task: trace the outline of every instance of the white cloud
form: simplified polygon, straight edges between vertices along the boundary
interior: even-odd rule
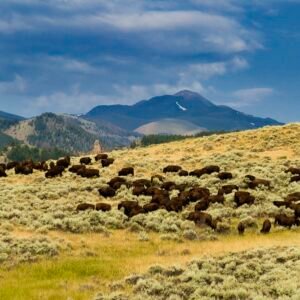
[[[26,91],[27,85],[27,84],[24,78],[19,75],[15,75],[15,77],[13,81],[5,81],[0,82],[0,93],[3,94],[9,94],[14,95],[22,93]]]
[[[232,94],[235,100],[229,103],[229,105],[231,105],[235,107],[243,107],[258,103],[265,100],[266,99],[270,96],[274,94],[274,89],[269,87],[257,87],[255,88],[243,89],[235,91]]]

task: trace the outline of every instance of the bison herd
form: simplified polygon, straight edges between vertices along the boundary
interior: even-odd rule
[[[225,195],[234,192],[234,201],[236,208],[245,204],[250,205],[255,204],[255,197],[249,192],[240,190],[239,186],[231,184],[225,184],[220,187],[216,195],[212,195],[209,189],[195,185],[189,186],[186,184],[177,184],[173,181],[169,181],[163,176],[159,174],[152,176],[151,179],[138,179],[131,182],[125,178],[128,175],[134,175],[134,168],[124,168],[118,172],[118,176],[113,178],[107,182],[107,186],[99,189],[99,194],[105,198],[111,198],[115,196],[119,188],[123,185],[131,189],[134,196],[148,196],[152,199],[147,203],[142,205],[137,201],[132,200],[122,201],[118,204],[118,210],[122,209],[127,217],[131,218],[139,214],[146,214],[161,209],[176,212],[180,212],[192,202],[194,205],[194,210],[187,215],[186,219],[191,221],[200,226],[205,225],[215,230],[220,220],[214,219],[209,213],[205,212],[214,202],[223,205],[225,201]],[[294,210],[294,216],[288,216],[283,213],[276,215],[274,225],[284,226],[290,228],[294,225],[300,226],[300,204],[296,203],[300,200],[300,193],[295,193],[287,196],[284,201],[274,201],[274,205],[279,207],[284,206]],[[212,165],[189,172],[176,165],[170,165],[163,168],[163,173],[175,173],[180,176],[194,176],[199,178],[205,174],[209,174],[216,173],[220,180],[224,181],[234,178],[231,172],[220,172],[220,167]],[[261,185],[271,190],[271,183],[269,180],[258,178],[252,175],[245,175],[245,181],[249,189],[254,189]],[[271,221],[265,218],[260,232],[265,234],[271,231]],[[246,226],[242,221],[237,226],[238,233],[243,234]],[[100,202],[98,210],[108,211],[112,208],[102,207]],[[178,193],[177,196],[171,197],[170,192],[177,189]],[[80,204],[76,210],[83,210]],[[85,209],[98,209],[93,206]],[[292,174],[296,170],[294,167]]]
[[[250,205],[255,204],[255,197],[249,192],[245,191],[241,191],[239,186],[231,184],[223,184],[215,195],[211,194],[210,189],[196,185],[180,184],[167,180],[165,176],[158,174],[153,176],[149,179],[138,179],[131,181],[127,180],[126,176],[130,175],[133,177],[135,173],[133,167],[129,167],[119,170],[118,175],[107,182],[107,186],[103,187],[98,190],[99,194],[104,198],[113,198],[122,185],[131,188],[133,196],[148,196],[152,199],[143,206],[137,201],[130,200],[118,202],[118,210],[122,209],[127,217],[130,218],[139,214],[144,214],[162,209],[179,213],[188,205],[193,204],[194,210],[187,215],[186,219],[192,221],[197,225],[205,225],[210,227],[215,230],[220,220],[214,219],[209,213],[205,212],[213,203],[218,203],[224,205],[225,199],[225,195],[234,192],[234,201],[236,208],[245,204]],[[31,160],[22,162],[11,162],[7,164],[0,164],[0,177],[7,177],[6,170],[14,169],[15,174],[29,175],[33,173],[34,169],[45,173],[45,178],[51,178],[64,175],[62,174],[66,171],[85,178],[100,177],[99,169],[95,169],[87,167],[92,163],[92,158],[88,157],[84,157],[80,158],[80,164],[72,166],[70,157],[65,157],[49,164],[42,162],[36,163]],[[273,202],[274,206],[288,208],[294,210],[294,216],[289,216],[283,213],[276,215],[274,225],[284,226],[289,228],[300,225],[300,192],[289,195],[283,200]],[[221,172],[219,166],[212,165],[199,169],[194,170],[189,172],[178,165],[169,165],[162,169],[164,174],[171,173],[175,173],[180,176],[193,176],[199,178],[205,174],[209,175],[215,173],[218,178],[222,181],[230,180],[234,176],[229,172]],[[269,180],[258,178],[252,175],[245,175],[245,181],[249,189],[254,189],[261,185],[271,190],[271,183]],[[99,203],[95,204],[85,203],[81,203],[76,208],[77,211],[84,211],[90,209],[106,212],[112,210],[112,205],[105,203]],[[109,158],[107,154],[99,154],[94,157],[95,162],[100,162],[103,167],[107,167],[114,163],[114,159]],[[299,181],[300,173],[300,168],[290,168],[285,171],[291,173],[291,182]],[[271,223],[269,219],[265,219],[260,233],[268,233],[271,228]],[[244,223],[240,222],[237,227],[239,234],[243,234],[246,227]],[[177,196],[170,196],[172,190],[177,190]]]

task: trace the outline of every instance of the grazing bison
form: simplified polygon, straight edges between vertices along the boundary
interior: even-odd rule
[[[104,159],[108,159],[108,154],[101,153],[103,154],[97,154],[95,157],[95,161],[98,161]]]
[[[246,175],[245,178],[251,181],[253,181],[257,178],[255,176],[251,175]]]
[[[212,195],[208,197],[208,201],[211,203],[217,203],[224,204],[225,200],[225,197],[223,195],[219,195],[219,194],[217,195]]]
[[[259,186],[264,186],[270,188],[271,182],[269,180],[261,179],[256,178],[256,179],[253,180],[248,183],[248,187],[251,189],[254,189],[258,187]]]
[[[170,198],[168,192],[161,191],[161,192],[156,193],[152,196],[151,203],[157,203],[158,205],[166,207],[170,200]]]
[[[239,222],[238,227],[237,225],[238,232],[240,235],[244,234],[245,228],[245,226],[243,222]]]
[[[45,173],[45,177],[48,178],[53,178],[58,176],[62,176],[62,175],[64,171],[65,170],[63,166],[54,166],[56,167],[52,168]]]
[[[96,203],[95,208],[97,211],[101,211],[106,212],[111,210],[112,208],[110,204],[102,203]]]
[[[182,210],[184,206],[184,201],[179,197],[173,197],[167,204],[166,202],[166,207],[167,211],[171,211],[178,212],[182,211]]]
[[[222,172],[218,174],[218,178],[221,180],[225,180],[232,179],[233,177],[232,173],[228,172]]]
[[[196,203],[194,210],[197,211],[204,211],[208,209],[210,203],[208,199],[204,199],[200,200],[200,201]]]
[[[0,168],[0,177],[7,177],[7,175],[5,171],[6,170],[1,167]]]
[[[101,163],[102,167],[108,167],[112,164],[114,163],[114,159],[112,158],[108,158],[106,159],[101,159]]]
[[[93,160],[89,157],[84,157],[80,158],[80,164],[85,165],[89,165],[92,161]]]
[[[163,182],[165,179],[165,177],[161,175],[157,174],[152,176],[151,177],[151,181],[152,183],[156,180]]]
[[[80,203],[82,204],[78,204],[76,208],[76,211],[84,211],[90,209],[94,210],[95,209],[95,205],[94,204],[86,203]]]
[[[6,169],[9,170],[13,169],[17,166],[20,165],[19,162],[13,161],[8,163],[7,162]]]
[[[6,171],[7,167],[6,169],[6,164],[4,163],[0,163],[0,168],[5,171]]]
[[[159,209],[159,205],[156,203],[147,203],[149,204],[145,204],[143,207],[143,208],[146,213],[158,210]]]
[[[296,176],[292,176],[290,182],[299,182],[300,180],[300,175],[294,175]]]
[[[142,186],[147,188],[151,186],[152,184],[150,180],[146,179],[138,179],[134,181],[133,180],[132,184],[134,187],[137,186]]]
[[[84,165],[75,165],[69,168],[69,172],[77,174],[79,171],[79,170],[84,169],[86,169],[86,166]]]
[[[255,197],[248,192],[242,191],[238,191],[237,193],[236,191],[234,198],[234,202],[236,203],[237,207],[239,207],[245,204],[252,205],[253,203],[254,205]]]
[[[300,168],[292,167],[288,168],[285,172],[287,173],[291,173],[293,175],[300,175]]]
[[[189,174],[189,172],[185,170],[181,170],[178,174],[178,175],[183,177],[184,176],[188,176]]]
[[[132,194],[136,196],[145,195],[147,190],[144,186],[140,185],[136,185],[138,186],[134,186],[132,192]]]
[[[265,219],[267,220],[264,220],[262,228],[260,231],[262,233],[266,234],[270,232],[271,226],[271,221],[269,219]]]
[[[121,177],[115,177],[113,178],[108,182],[107,183],[109,186],[116,190],[120,188],[121,186],[121,185],[125,184],[126,186],[127,182],[126,179]]]
[[[145,212],[143,208],[140,206],[139,206],[138,202],[134,201],[123,201],[118,204],[118,209],[124,209],[124,214],[129,217],[132,217],[138,214],[143,213]]]
[[[33,173],[33,168],[30,166],[25,166],[19,165],[15,167],[15,174],[29,175]]]
[[[87,178],[100,177],[100,173],[98,169],[87,169],[83,168],[81,169],[76,173],[80,176],[84,178]]]
[[[111,187],[109,186],[107,187],[103,187],[99,189],[98,190],[99,194],[104,197],[106,198],[110,198],[115,196],[116,195],[116,191]]]
[[[169,165],[163,168],[163,173],[173,173],[171,172],[175,173],[179,172],[182,168],[181,166],[175,165]]]
[[[60,166],[66,168],[68,168],[71,164],[71,160],[69,156],[68,156],[64,158],[59,160],[56,162],[56,166]]]
[[[208,198],[210,194],[210,193],[209,189],[206,188],[196,187],[189,191],[189,200],[192,202],[194,202],[204,198]]]
[[[288,227],[289,229],[294,225],[295,225],[299,226],[300,224],[299,220],[294,216],[287,216],[287,215],[283,213],[275,216],[275,220],[274,224],[277,225],[283,226],[284,227]]]
[[[161,185],[161,189],[163,189],[169,191],[176,189],[176,183],[171,181],[167,181],[169,182],[165,182]]]
[[[132,167],[129,167],[121,169],[118,173],[118,176],[126,176],[130,175],[134,176],[134,168]]]
[[[197,212],[192,212],[188,215],[187,220],[194,221],[195,224],[198,225],[206,225],[214,229],[214,223],[211,215],[207,213],[196,211]]]
[[[239,187],[236,185],[225,185],[220,188],[222,189],[219,189],[218,193],[219,195],[228,194],[232,193],[233,190],[239,190]]]
[[[273,201],[273,204],[277,207],[283,207],[283,206],[287,208],[288,207],[290,206],[290,202],[286,201]]]

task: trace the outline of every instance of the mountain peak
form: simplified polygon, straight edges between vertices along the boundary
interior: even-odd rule
[[[186,98],[192,98],[199,97],[203,98],[200,94],[186,89],[184,90],[182,90],[178,92],[175,94],[173,95],[176,96],[180,96]]]
[[[207,106],[213,106],[215,105],[200,94],[196,92],[191,91],[186,89],[187,90],[182,90],[173,95],[176,97],[181,97],[185,100],[196,100],[200,101],[206,105]]]

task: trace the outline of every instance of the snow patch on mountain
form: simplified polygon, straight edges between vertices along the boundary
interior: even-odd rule
[[[176,103],[176,104],[179,108],[180,109],[183,111],[187,111],[187,108],[186,108],[182,106],[177,102]]]

